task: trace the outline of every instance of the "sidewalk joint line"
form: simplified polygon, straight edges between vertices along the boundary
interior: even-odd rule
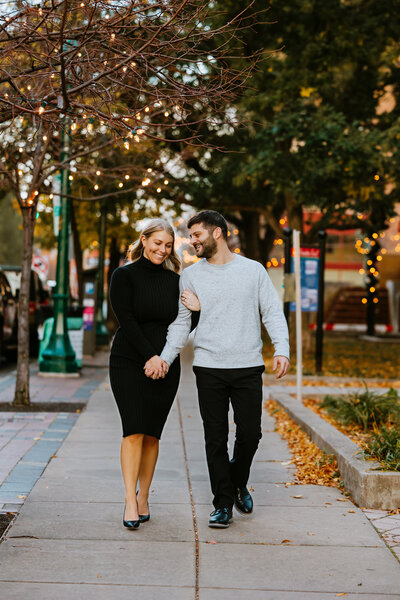
[[[195,600],[199,600],[199,539],[195,507],[193,497],[193,493],[189,469],[187,452],[185,440],[181,407],[179,396],[177,396],[177,403],[180,426],[181,435],[187,479],[190,498],[192,514],[194,535],[195,539]]]

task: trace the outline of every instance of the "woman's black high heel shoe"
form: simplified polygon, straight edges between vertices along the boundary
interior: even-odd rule
[[[149,521],[150,520],[150,516],[149,503],[148,505],[148,514],[146,515],[140,515],[139,513],[139,519],[140,523],[144,523]],[[138,492],[137,490],[136,495],[138,495],[139,490]]]
[[[125,520],[125,517],[126,503],[124,507],[123,524],[124,526],[129,529],[138,529],[139,526],[141,521],[140,520],[140,516],[138,520]]]

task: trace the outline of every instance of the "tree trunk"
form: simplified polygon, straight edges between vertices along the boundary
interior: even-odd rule
[[[303,211],[302,206],[297,204],[292,196],[288,194],[285,194],[285,204],[287,212],[288,222],[289,225],[292,230],[297,230],[303,233]]]
[[[240,228],[240,236],[243,250],[246,256],[247,257],[257,261],[263,261],[260,252],[259,240],[260,236],[260,216],[258,212],[245,212],[241,212],[242,222]]]
[[[74,249],[74,253],[76,268],[78,283],[78,292],[79,304],[83,304],[83,256],[78,227],[77,226],[74,201],[71,199],[70,206],[70,223],[73,242]]]
[[[13,404],[18,405],[30,405],[29,374],[29,308],[30,290],[31,270],[33,247],[33,237],[34,231],[36,206],[22,208],[23,228],[23,254],[21,280],[19,296],[18,311],[18,346],[17,375],[14,400]]]

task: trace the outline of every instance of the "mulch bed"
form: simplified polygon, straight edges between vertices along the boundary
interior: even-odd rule
[[[2,537],[8,526],[15,516],[15,514],[13,513],[0,513],[0,542],[2,541]]]
[[[86,407],[86,403],[80,402],[45,402],[35,403],[33,402],[29,405],[14,405],[10,402],[0,402],[0,412],[27,412],[31,413],[38,412],[71,412],[69,413],[81,412]]]

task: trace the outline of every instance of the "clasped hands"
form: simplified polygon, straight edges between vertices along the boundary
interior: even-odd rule
[[[162,359],[157,354],[147,361],[144,367],[144,371],[146,376],[155,380],[160,378],[164,378],[167,373],[169,369],[169,365]]]

